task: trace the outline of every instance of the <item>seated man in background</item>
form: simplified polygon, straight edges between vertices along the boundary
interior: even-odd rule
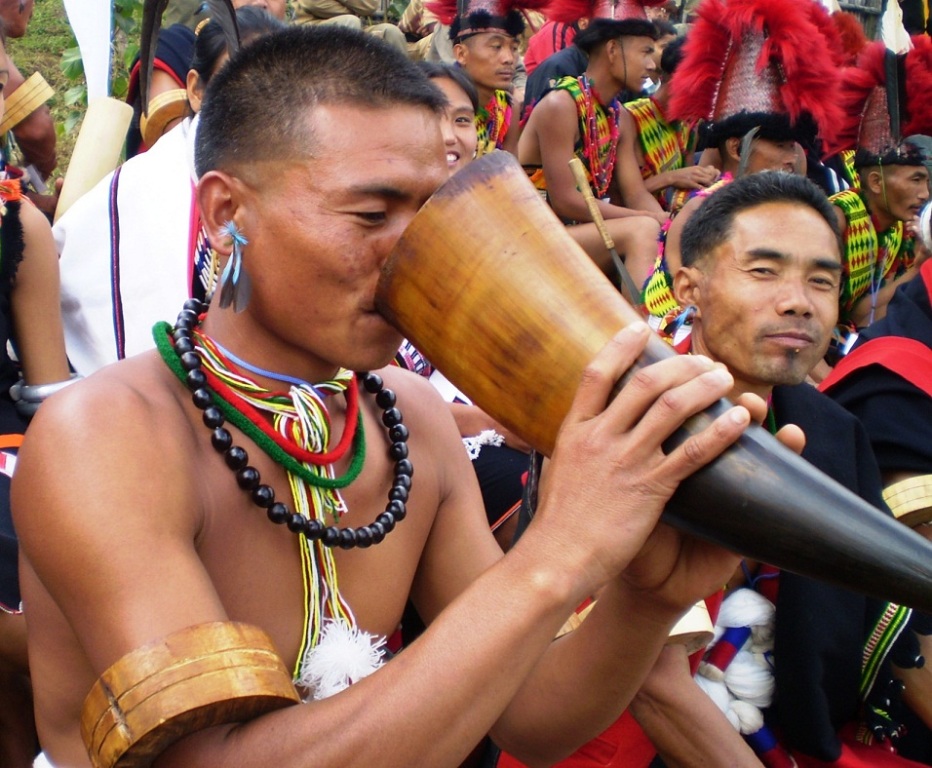
[[[856,419],[805,382],[808,373],[825,353],[837,318],[842,272],[839,231],[833,208],[823,193],[808,180],[784,173],[762,172],[736,181],[712,195],[686,224],[682,240],[683,264],[673,279],[677,300],[693,308],[689,340],[679,346],[725,364],[736,382],[731,397],[750,392],[769,401],[768,426],[775,432],[789,423],[800,426],[806,434],[802,457],[868,501],[883,509],[880,477],[864,428]],[[922,665],[910,609],[872,599],[785,571],[776,574],[764,565],[746,560],[731,587],[750,586],[776,603],[772,665],[767,661],[745,679],[759,679],[758,685],[731,689],[731,698],[760,707],[773,703],[769,720],[800,766],[825,765],[915,765],[891,755],[886,739],[893,738],[904,753],[925,763],[929,758],[927,729],[912,716],[908,733],[902,733],[897,678],[907,680],[916,688],[911,695],[925,702],[932,691],[927,676],[904,677],[898,669]],[[910,629],[890,634],[890,643],[870,642],[899,622]],[[755,745],[764,742],[750,729],[745,731]],[[763,703],[757,697],[776,686]],[[741,715],[742,729],[754,719]],[[726,596],[722,611],[728,610],[731,596]],[[651,697],[667,695],[661,687]]]
[[[618,201],[616,174],[620,119],[623,109],[617,97],[623,89],[638,91],[654,71],[653,44],[656,33],[652,23],[641,19],[612,20],[596,17],[576,38],[574,45],[589,55],[588,65],[581,77],[564,77],[534,106],[519,143],[519,159],[537,187],[543,191],[555,213],[571,226],[593,220],[568,163],[574,156],[579,158],[585,169],[593,196],[630,274],[638,285],[643,282],[656,256],[656,236],[666,216],[656,199],[640,184],[640,198]],[[591,228],[591,238],[575,238],[604,271],[611,269],[611,262],[598,232]]]
[[[408,50],[407,41],[404,34],[396,24],[380,20],[385,7],[377,0],[295,0],[295,10],[294,23],[300,25],[311,24],[337,25],[364,31],[384,40],[404,53]]]
[[[853,162],[860,188],[850,188],[831,196],[843,231],[846,281],[842,295],[838,337],[839,353],[844,355],[857,330],[881,319],[896,288],[917,275],[918,265],[912,223],[929,197],[928,159],[920,145],[902,137],[912,134],[932,134],[932,113],[926,105],[932,62],[932,41],[926,36],[917,36],[894,82],[888,80],[887,51],[882,41],[869,44],[861,53],[855,66],[842,69],[841,83],[844,118],[832,131],[831,150],[854,150]],[[887,88],[903,89],[906,98],[898,102],[900,114],[886,95]],[[898,135],[894,126],[902,126]]]
[[[695,165],[694,160],[697,130],[680,121],[669,121],[666,117],[671,91],[671,80],[683,57],[684,38],[677,38],[667,44],[660,58],[659,69],[660,86],[653,95],[625,103],[625,111],[622,115],[619,163],[637,163],[640,176],[629,172],[622,176],[635,184],[640,177],[646,190],[655,196],[664,210],[675,212],[685,203],[691,191],[706,188],[720,178],[720,170],[712,165]]]
[[[54,125],[49,108],[43,103],[13,127],[13,134],[22,153],[24,167],[34,166],[43,181],[49,177],[57,165],[56,144],[57,139]],[[24,37],[34,9],[34,0],[0,0],[0,16],[8,39],[18,39]],[[4,54],[6,64],[4,68],[8,70],[9,76],[3,88],[3,98],[9,100],[26,80],[15,65],[9,54]]]
[[[453,0],[434,0],[425,6],[444,23],[433,36],[446,34],[452,45],[452,56],[474,83],[479,96],[479,109],[476,116],[478,139],[477,157],[499,148],[517,155],[517,144],[520,131],[519,120],[523,98],[524,81],[517,83],[516,76],[520,61],[520,39],[526,28],[524,13],[540,5],[539,0],[495,0],[490,4],[480,2],[464,3]]]

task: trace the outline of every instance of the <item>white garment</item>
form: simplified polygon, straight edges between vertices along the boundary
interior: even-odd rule
[[[80,198],[52,228],[60,256],[62,310],[67,356],[79,374],[86,376],[119,358],[113,292],[116,286],[122,308],[125,357],[153,348],[151,325],[160,320],[173,321],[191,290],[191,208],[196,177],[194,169],[194,140],[198,121],[187,119],[164,135],[152,149],[124,163],[118,181],[117,204],[119,231],[118,274],[112,260],[110,201],[113,173]]]
[[[37,757],[33,764],[33,768],[56,768],[48,759],[43,752]]]

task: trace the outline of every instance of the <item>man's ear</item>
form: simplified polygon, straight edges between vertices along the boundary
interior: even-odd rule
[[[468,58],[468,48],[465,43],[455,43],[453,46],[453,52],[456,62],[461,66],[465,66]]]
[[[673,276],[673,293],[678,303],[684,307],[692,305],[696,308],[696,317],[700,315],[699,308],[701,300],[701,283],[702,273],[696,266],[689,267],[681,266]]]
[[[234,221],[243,229],[244,212],[242,206],[245,188],[243,182],[227,173],[215,170],[206,172],[201,178],[197,187],[197,198],[202,220],[213,248],[222,255],[229,255],[232,250],[232,243],[224,231],[227,222]]]
[[[741,157],[740,155],[741,137],[732,137],[727,139],[726,139],[723,145],[724,154],[735,162],[740,162]]]
[[[866,189],[875,195],[880,195],[883,193],[884,183],[883,172],[881,168],[877,167],[873,167],[865,173],[862,169],[860,174]]]

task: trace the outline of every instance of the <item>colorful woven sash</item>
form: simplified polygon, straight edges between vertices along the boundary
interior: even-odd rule
[[[913,260],[913,251],[911,237],[904,248],[903,224],[899,221],[892,227],[878,234],[859,190],[849,189],[831,196],[830,201],[842,210],[846,221],[844,236],[844,258],[843,269],[845,277],[840,303],[841,313],[840,322],[847,321],[853,308],[862,297],[883,287],[887,280],[897,277],[911,265]]]
[[[503,90],[495,90],[491,99],[485,107],[478,110],[475,120],[478,137],[477,158],[494,151],[493,150],[502,148],[510,125],[512,112],[511,99],[508,93]]]
[[[653,269],[644,286],[642,293],[642,300],[649,315],[662,318],[681,309],[673,294],[673,278],[665,257],[665,241],[672,219],[669,219],[662,228],[658,240],[658,253]],[[730,174],[726,174],[716,182],[708,187],[697,191],[691,191],[690,196],[706,197],[734,179]]]
[[[640,169],[642,178],[646,179],[664,172],[685,167],[686,159],[690,156],[693,132],[679,121],[672,124],[667,122],[658,104],[651,98],[643,98],[624,104],[624,108],[632,115],[637,129],[637,136],[643,156],[643,164]],[[689,194],[689,190],[667,187],[653,193],[665,210],[678,210],[685,202]]]
[[[605,198],[608,193],[613,174],[617,152],[619,115],[621,106],[614,97],[606,108],[602,105],[585,76],[577,78],[569,76],[560,79],[554,86],[554,90],[565,90],[573,97],[576,107],[579,126],[580,140],[573,151],[583,164],[594,195],[598,198]]]

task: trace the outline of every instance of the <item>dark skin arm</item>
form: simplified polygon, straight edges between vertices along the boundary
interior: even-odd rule
[[[26,165],[34,165],[44,179],[48,178],[57,166],[56,143],[57,139],[50,111],[46,105],[42,105],[11,129],[22,152]],[[8,98],[26,80],[8,55],[4,54],[6,58],[6,65],[9,71],[9,79],[3,90],[4,99]]]
[[[631,712],[650,739],[669,768],[761,768],[761,763],[747,744],[705,692],[691,678],[685,646],[671,645],[664,648],[642,687],[631,703]]]

